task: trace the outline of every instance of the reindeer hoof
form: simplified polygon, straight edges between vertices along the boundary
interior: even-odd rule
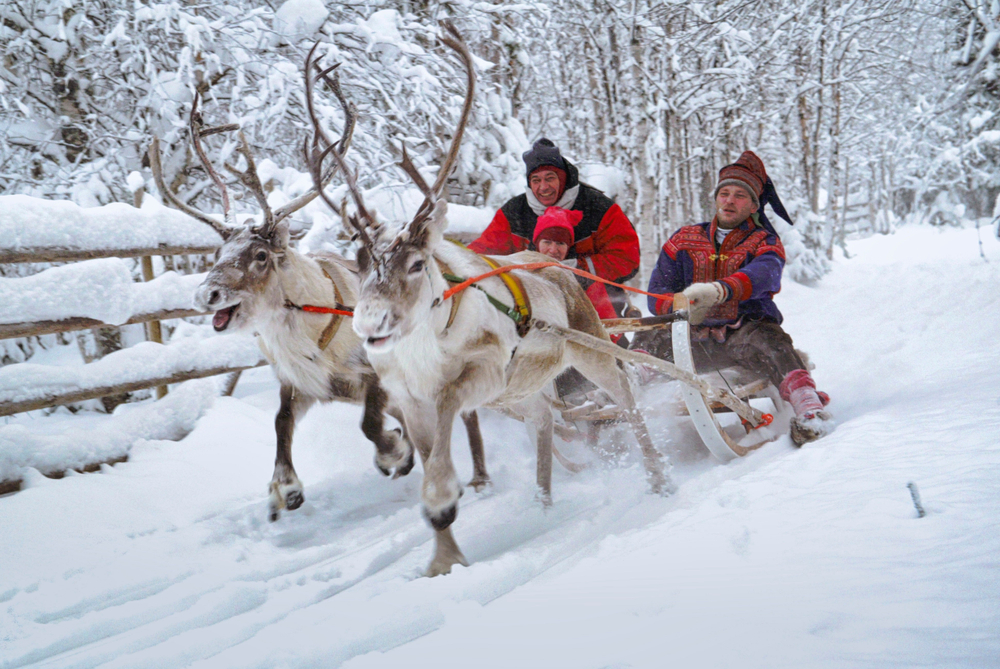
[[[275,507],[269,507],[268,520],[270,522],[276,522],[280,517],[280,510]]]
[[[393,478],[399,478],[410,473],[415,464],[414,452],[411,450],[405,461],[397,467]]]
[[[431,512],[424,506],[424,516],[434,529],[440,531],[444,530],[450,526],[455,520],[457,515],[458,506],[456,502],[446,507],[435,513]]]
[[[469,482],[467,487],[473,488],[475,492],[480,493],[493,483],[489,477],[479,477],[475,477]]]
[[[374,463],[378,471],[384,476],[388,477],[392,473],[390,469],[380,464],[379,459],[377,453],[374,459]]]
[[[294,510],[300,507],[304,501],[304,495],[302,491],[298,490],[293,490],[288,492],[285,498],[285,505],[288,510]]]

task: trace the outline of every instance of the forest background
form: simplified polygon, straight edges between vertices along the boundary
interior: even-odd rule
[[[408,180],[396,166],[402,142],[431,175],[450,141],[464,92],[461,65],[437,40],[440,19],[451,18],[476,53],[479,79],[474,113],[450,187],[452,202],[493,209],[525,188],[521,154],[536,138],[547,135],[620,203],[640,233],[645,277],[666,237],[682,225],[709,219],[717,170],[748,148],[760,153],[796,226],[778,225],[789,254],[788,276],[799,281],[819,280],[848,234],[892,231],[898,225],[919,221],[945,225],[1000,216],[1000,0],[724,0],[703,3],[632,0],[531,0],[508,2],[370,0],[327,3],[317,0],[262,1],[6,0],[0,7],[0,194],[24,194],[91,205],[134,201],[139,190],[155,193],[145,154],[153,135],[166,142],[168,183],[182,199],[204,211],[221,211],[217,193],[187,144],[187,116],[195,89],[203,92],[208,123],[240,123],[257,154],[261,174],[275,206],[311,187],[299,149],[308,129],[301,72],[305,53],[317,39],[326,64],[339,63],[344,90],[361,114],[349,158],[383,214],[391,219],[394,201],[406,209]],[[311,249],[344,237],[337,215],[314,206],[297,217]],[[338,134],[344,118],[331,95],[320,110],[332,133]],[[214,137],[213,157],[220,161],[234,155],[236,139]],[[0,267],[4,277],[38,269],[22,265]],[[22,341],[20,353],[5,350],[5,363],[31,356]],[[255,210],[249,196],[236,207]]]

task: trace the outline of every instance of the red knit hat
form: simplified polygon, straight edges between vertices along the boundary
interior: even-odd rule
[[[767,181],[767,174],[762,160],[754,153],[748,150],[743,153],[734,164],[728,165],[722,168],[719,173],[719,182],[715,190],[716,197],[721,188],[726,185],[739,185],[747,189],[755,202],[759,207],[759,199],[763,192],[764,186]]]
[[[570,246],[574,245],[575,236],[574,227],[582,220],[583,211],[567,210],[553,206],[547,208],[545,212],[538,217],[533,236],[533,243],[537,246],[540,240],[548,240],[565,243]]]

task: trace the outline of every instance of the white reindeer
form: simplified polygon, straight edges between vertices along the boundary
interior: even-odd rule
[[[276,442],[275,468],[269,488],[269,517],[273,522],[283,508],[294,510],[304,502],[303,488],[292,463],[291,446],[295,423],[315,402],[344,401],[365,404],[361,430],[376,446],[375,464],[384,475],[404,476],[413,468],[413,449],[400,430],[384,430],[383,411],[402,419],[402,414],[387,404],[387,397],[364,358],[359,337],[345,323],[345,315],[305,312],[302,305],[341,306],[355,304],[358,291],[357,267],[334,253],[303,254],[291,247],[287,217],[319,196],[335,170],[320,176],[316,188],[273,212],[257,175],[252,153],[240,132],[240,150],[248,165],[244,171],[225,165],[255,197],[263,214],[261,224],[241,228],[225,225],[178,200],[164,182],[157,139],[148,154],[159,191],[178,208],[213,227],[226,240],[214,266],[196,292],[195,302],[200,309],[214,311],[214,330],[253,330],[280,383],[280,406],[275,420]],[[322,71],[313,61],[315,46],[306,59],[306,80],[311,100],[313,83],[322,79],[336,94],[345,112],[345,132],[336,144],[325,148],[345,154],[354,129],[356,110],[344,99],[332,67]],[[202,137],[233,129],[237,126],[203,128],[196,95],[190,118],[192,143],[210,177],[221,192],[227,223],[233,218],[226,186],[213,168],[202,145]],[[464,415],[477,472],[471,484],[479,489],[488,482],[477,418],[474,413]]]
[[[526,417],[537,433],[538,481],[544,501],[550,497],[553,419],[549,400],[540,393],[563,369],[572,366],[611,395],[626,412],[640,444],[651,490],[659,494],[673,491],[673,485],[639,415],[626,376],[613,357],[533,329],[521,337],[513,320],[493,307],[482,290],[467,290],[457,307],[441,297],[449,285],[442,273],[471,277],[490,271],[486,260],[463,247],[443,241],[447,205],[440,195],[457,153],[473,99],[475,77],[470,54],[453,26],[444,24],[450,34],[441,40],[462,56],[469,86],[461,119],[433,188],[426,184],[404,153],[402,166],[427,196],[415,218],[396,234],[369,217],[349,170],[343,169],[363,223],[356,221],[363,245],[358,255],[361,285],[352,328],[362,338],[370,362],[394,404],[402,411],[408,437],[420,453],[424,468],[422,499],[425,515],[435,531],[435,552],[427,572],[429,576],[448,573],[454,564],[467,564],[450,530],[461,492],[450,453],[452,424],[457,413],[479,407],[494,407]],[[572,274],[554,267],[537,271],[514,271],[529,296],[533,317],[608,340],[596,311]],[[479,284],[486,292],[510,305],[513,301],[500,278],[489,278]],[[539,254],[527,252],[493,259],[504,265],[549,260]],[[401,463],[413,455],[399,453]],[[313,177],[317,178],[321,170],[313,166]]]

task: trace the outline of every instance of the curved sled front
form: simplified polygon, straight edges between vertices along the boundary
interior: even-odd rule
[[[701,439],[710,452],[721,462],[727,462],[737,457],[741,457],[763,446],[766,441],[748,446],[741,446],[728,435],[719,423],[711,407],[702,392],[692,385],[680,383],[681,393],[689,414]],[[694,363],[690,340],[690,326],[688,320],[677,320],[672,323],[672,343],[674,362],[678,367],[693,374],[697,374]]]

